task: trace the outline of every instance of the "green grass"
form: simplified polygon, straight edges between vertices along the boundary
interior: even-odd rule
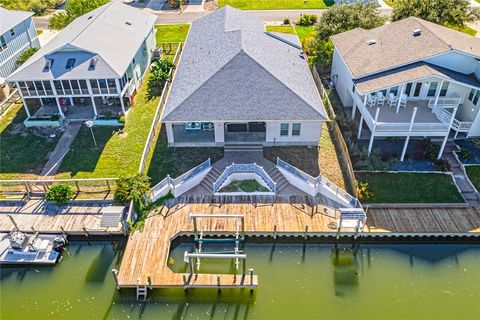
[[[118,127],[107,127],[95,126],[93,130],[99,147],[94,147],[90,131],[86,126],[82,128],[72,144],[71,149],[64,159],[57,174],[57,178],[81,178],[104,177],[116,177],[137,174],[142,154],[159,100],[162,88],[148,88],[149,73],[147,74],[141,87],[135,99],[135,104],[130,111],[127,117],[123,132],[119,131]]]
[[[55,147],[58,139],[58,135],[54,138],[50,138],[48,133],[43,132],[41,129],[31,128],[25,128],[22,122],[27,116],[24,109],[21,104],[17,104],[10,107],[0,121],[0,179],[36,179],[38,174],[40,173],[48,159],[48,155]]]
[[[176,24],[172,25],[156,25],[156,39],[157,43],[162,42],[185,42],[190,26],[189,24]]]
[[[315,26],[296,26],[295,28],[298,38],[299,36],[300,41],[302,41],[307,37],[316,35],[315,34]]]
[[[266,31],[270,32],[274,32],[290,34],[295,34],[295,32],[294,28],[290,25],[284,25],[280,26],[266,26]]]
[[[469,35],[474,36],[477,34],[477,31],[474,29],[466,25],[465,25],[461,27],[455,26],[445,23],[444,26],[450,28],[464,33]]]
[[[325,9],[329,6],[334,4],[334,0],[306,0],[308,1],[300,0],[258,0],[254,1],[246,0],[218,0],[218,6],[221,7],[228,5],[239,9],[246,10],[264,10],[287,9]]]
[[[248,179],[250,180],[245,180],[233,181],[229,184],[218,191],[221,192],[248,192],[248,193],[260,191],[261,192],[266,192],[271,191],[267,188],[266,188],[256,181],[257,180],[252,179]]]
[[[363,202],[368,203],[459,203],[464,202],[452,180],[451,176],[445,174],[427,173],[357,173],[356,177],[359,182],[364,182],[368,183],[368,190],[373,193],[373,197]]]
[[[393,6],[394,8],[396,4],[396,0],[384,0],[385,3],[389,6],[393,8]]]
[[[168,147],[165,130],[162,128],[160,135],[156,144],[147,174],[152,178],[152,185],[154,185],[169,175],[173,178],[175,178],[210,158],[213,163],[219,160],[223,157],[223,148],[205,147],[188,147],[183,148],[179,147]]]
[[[477,190],[480,190],[480,165],[468,165],[470,166],[465,166],[466,172],[469,178]]]

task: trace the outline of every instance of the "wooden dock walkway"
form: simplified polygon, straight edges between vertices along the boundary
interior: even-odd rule
[[[84,235],[87,233],[93,235],[122,234],[122,228],[121,224],[115,227],[102,227],[102,209],[112,205],[111,201],[80,202],[61,206],[52,205],[41,199],[24,202],[18,201],[0,201],[0,232],[8,232],[16,228],[8,215],[12,217],[15,223],[21,231],[28,232],[37,231],[41,233],[61,233],[62,229],[68,235]]]

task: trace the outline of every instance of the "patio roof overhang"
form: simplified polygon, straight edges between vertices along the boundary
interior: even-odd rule
[[[415,63],[393,69],[358,79],[353,80],[356,90],[361,95],[379,91],[407,83],[426,79],[432,77],[466,86],[471,88],[480,89],[480,81],[472,74],[465,74],[438,66],[424,62]]]

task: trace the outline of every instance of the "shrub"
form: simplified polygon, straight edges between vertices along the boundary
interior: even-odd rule
[[[169,79],[169,73],[171,69],[175,67],[175,65],[169,61],[165,59],[161,59],[154,62],[151,66],[151,76],[149,81],[149,85],[162,87]]]
[[[464,160],[468,160],[470,158],[471,154],[470,150],[466,148],[464,148],[462,147],[460,151],[460,155],[459,153],[461,159]]]
[[[354,157],[357,160],[353,163],[356,170],[362,170],[373,171],[377,170],[381,171],[385,171],[389,169],[389,164],[381,159],[380,155],[380,151],[377,149],[373,151],[368,156],[368,151],[365,147],[361,152],[355,152]]]
[[[17,59],[16,62],[17,67],[21,66],[24,62],[25,62],[34,54],[38,51],[38,49],[34,47],[32,48],[30,48],[21,53]]]
[[[69,185],[63,184],[53,185],[47,192],[46,195],[46,200],[54,202],[60,205],[62,205],[66,203],[74,197],[75,193]]]
[[[432,142],[430,138],[423,138],[422,141],[423,154],[424,158],[431,160],[435,160],[437,157],[440,150],[440,146]]]
[[[52,121],[56,121],[60,120],[60,115],[57,114],[55,115],[50,116],[49,120]]]
[[[450,164],[447,160],[441,159],[440,159],[436,161],[436,164],[437,170],[444,172],[449,172],[451,168],[450,165]]]
[[[317,15],[311,14],[301,14],[299,18],[296,22],[297,25],[302,26],[311,26],[318,22],[318,18]]]
[[[119,202],[123,203],[127,203],[133,200],[134,205],[134,209],[138,212],[145,208],[149,202],[150,179],[147,175],[136,174],[138,175],[127,177],[121,178],[117,180],[115,193],[114,194],[114,199]]]
[[[285,25],[289,25],[290,23],[290,21],[288,17],[285,17],[283,21],[284,26]]]
[[[125,115],[121,115],[118,119],[118,122],[122,124],[125,124],[126,120],[126,119]]]
[[[368,183],[362,182],[358,182],[356,179],[354,182],[355,187],[357,191],[357,197],[359,201],[362,201],[370,199],[373,195],[373,193],[368,190]]]

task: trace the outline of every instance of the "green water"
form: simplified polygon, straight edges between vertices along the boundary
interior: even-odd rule
[[[289,245],[247,244],[246,249],[248,257],[248,267],[252,267],[259,276],[260,287],[251,295],[249,290],[231,289],[218,294],[216,290],[194,289],[185,294],[183,290],[156,290],[146,303],[136,302],[133,289],[118,293],[115,289],[111,269],[118,265],[120,248],[119,244],[103,243],[71,243],[63,261],[55,267],[22,269],[2,268],[0,287],[0,316],[1,320],[14,319],[237,319],[454,319],[480,319],[480,245],[393,245],[361,246],[356,257],[341,252],[339,258],[341,264],[335,265],[331,245]],[[172,251],[173,269],[183,271],[186,267],[182,260],[183,251],[192,249],[190,244],[183,244]],[[202,262],[202,271],[232,271],[235,267],[228,261]]]

